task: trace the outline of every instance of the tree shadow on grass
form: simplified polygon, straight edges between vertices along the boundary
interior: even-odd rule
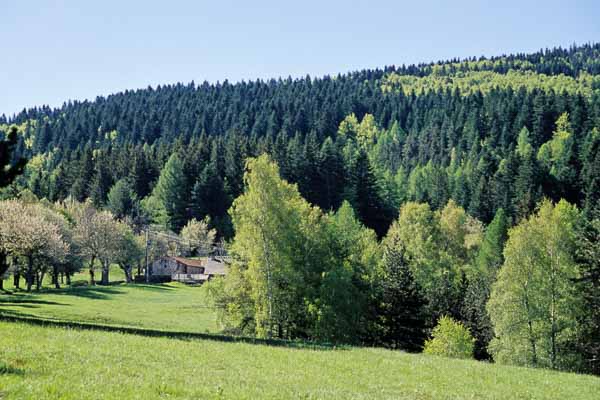
[[[300,341],[292,341],[280,339],[261,339],[252,337],[240,336],[231,336],[220,334],[200,333],[168,331],[127,326],[106,325],[102,324],[87,322],[70,321],[50,318],[41,318],[37,316],[14,311],[0,311],[0,321],[18,322],[41,326],[69,328],[74,329],[113,332],[142,336],[151,337],[165,338],[188,341],[201,340],[208,340],[218,342],[241,343],[298,349],[306,349],[322,351],[341,350],[346,350],[350,348],[349,346],[323,343]]]
[[[172,291],[176,289],[176,288],[163,284],[136,284],[138,283],[127,286],[129,287],[143,290],[158,291]]]
[[[6,375],[10,374],[17,375],[24,375],[24,371],[21,369],[12,366],[4,362],[0,361],[0,375]]]
[[[47,290],[43,292],[55,295],[73,296],[91,299],[100,300],[108,300],[116,295],[125,294],[125,291],[121,290],[117,287],[107,286],[86,286],[82,287],[72,287],[61,289],[51,290]]]
[[[39,305],[54,305],[69,306],[70,304],[56,302],[54,301],[42,300],[31,298],[12,298],[4,299],[0,298],[0,306],[16,306],[33,308],[35,307],[39,307]]]

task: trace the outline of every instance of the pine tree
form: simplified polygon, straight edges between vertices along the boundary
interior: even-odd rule
[[[392,225],[383,243],[382,271],[379,284],[377,302],[378,328],[379,334],[377,340],[383,345],[408,351],[419,351],[422,347],[426,338],[425,329],[426,324],[425,313],[426,301],[419,286],[415,281],[407,259],[406,252],[398,234],[398,223]]]
[[[164,212],[163,216],[159,222],[162,223],[170,229],[177,231],[184,225],[187,218],[186,211],[188,191],[187,183],[183,171],[183,166],[180,158],[177,153],[173,153],[169,158],[162,170],[156,186],[153,191],[151,197],[153,197]]]
[[[520,132],[516,151],[518,156],[519,162],[515,184],[515,202],[514,207],[517,220],[524,218],[533,210],[540,196],[540,191],[538,181],[537,163],[533,155],[533,149],[530,142],[528,129],[524,128]]]
[[[589,372],[596,374],[600,374],[600,313],[590,310],[600,310],[600,219],[596,218],[585,226],[579,234],[578,240],[580,244],[578,249],[577,260],[579,261],[581,277],[577,284],[579,292],[583,300],[583,309],[591,311],[582,314],[580,321],[581,328],[579,334],[578,346],[584,358],[584,369]]]
[[[475,262],[476,271],[469,280],[461,312],[466,326],[469,327],[476,340],[475,345],[475,359],[490,359],[487,349],[490,341],[493,337],[493,328],[489,316],[485,307],[489,299],[492,285],[496,278],[496,274],[503,262],[503,252],[504,244],[507,238],[508,224],[504,210],[499,209],[487,229]]]
[[[132,216],[136,207],[137,198],[131,186],[130,182],[126,179],[121,179],[114,184],[108,193],[107,200],[107,207],[117,219],[122,219],[128,216]]]
[[[107,196],[112,184],[112,177],[105,157],[101,157],[96,163],[96,170],[90,186],[89,194],[94,205],[99,208],[103,206],[106,202]]]
[[[17,127],[12,127],[8,133],[5,140],[0,140],[0,188],[7,186],[14,181],[17,176],[23,172],[26,162],[25,158],[20,158],[13,162],[13,154],[16,148],[18,140],[17,131]]]
[[[129,176],[129,180],[132,185],[132,189],[138,198],[145,198],[150,192],[151,181],[155,178],[155,171],[147,161],[146,157],[142,149],[136,148],[134,157],[133,158],[133,164]]]
[[[318,204],[323,210],[332,210],[336,209],[340,206],[342,199],[342,189],[345,185],[345,177],[343,160],[335,144],[331,138],[327,138],[321,147],[319,155],[319,167],[318,172],[320,175],[320,182],[322,182]]]
[[[600,131],[595,127],[587,136],[582,149],[582,167],[580,175],[580,179],[584,196],[583,201],[583,209],[586,216],[591,219],[600,215]]]
[[[79,161],[77,166],[70,171],[74,177],[71,189],[71,194],[76,200],[81,201],[85,200],[89,195],[90,183],[94,175],[94,160],[92,150],[88,148],[83,151],[81,159]]]
[[[384,203],[380,195],[380,190],[378,182],[369,161],[367,154],[363,149],[359,149],[358,153],[351,165],[349,173],[350,177],[350,201],[360,220],[368,227],[374,230],[380,238],[385,234],[391,220],[389,213],[385,211]]]
[[[503,248],[507,237],[507,233],[509,225],[506,214],[503,209],[499,209],[496,213],[492,221],[486,230],[484,238],[477,257],[476,263],[478,268],[484,275],[494,277],[497,271],[503,263]]]

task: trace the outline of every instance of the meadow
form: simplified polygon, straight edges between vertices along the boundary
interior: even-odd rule
[[[6,399],[194,399],[474,399],[597,399],[600,391],[600,379],[590,376],[495,365],[471,361],[463,361],[370,348],[322,349],[301,349],[242,343],[227,343],[210,340],[185,340],[166,338],[151,338],[128,334],[32,326],[27,324],[0,322],[0,398]]]
[[[486,399],[596,399],[600,389],[600,379],[596,377],[496,365],[472,361],[461,361],[373,348],[305,347],[294,343],[273,345],[224,341],[218,330],[203,287],[191,287],[174,283],[158,285],[123,285],[116,270],[111,286],[79,286],[55,290],[46,285],[42,291],[29,293],[9,289],[12,294],[0,294],[0,315],[46,321],[49,327],[20,322],[0,322],[0,399],[206,399],[467,399],[471,398]],[[161,337],[119,332],[119,327],[133,327],[160,333]],[[176,336],[174,332],[205,333],[210,339]],[[69,321],[87,324],[88,329],[51,326],[57,323],[69,325]],[[94,330],[95,325],[116,330],[112,332]]]
[[[143,284],[127,285],[120,283],[123,278],[117,268],[113,268],[112,275],[113,283],[109,286],[79,286],[84,283],[83,274],[76,275],[74,280],[78,285],[57,290],[52,288],[49,282],[45,282],[44,288],[39,292],[14,291],[11,285],[6,285],[10,294],[0,295],[0,314],[65,321],[72,321],[141,328],[187,332],[214,333],[218,331],[214,314],[202,287],[192,287],[177,283],[172,283],[157,285],[147,285]]]

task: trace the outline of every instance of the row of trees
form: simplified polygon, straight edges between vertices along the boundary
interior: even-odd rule
[[[589,307],[598,302],[598,223],[584,231],[585,219],[577,208],[563,200],[555,204],[547,200],[540,203],[536,212],[511,229],[505,211],[499,210],[488,228],[451,200],[437,212],[426,203],[407,202],[400,209],[399,216],[382,239],[358,220],[350,204],[345,201],[336,212],[324,212],[303,199],[296,186],[282,179],[277,165],[266,155],[248,161],[245,178],[246,190],[234,203],[230,211],[235,233],[231,246],[234,262],[227,277],[209,284],[223,326],[230,331],[267,337],[302,338],[335,342],[376,344],[413,351],[421,350],[431,330],[440,321],[436,334],[451,330],[477,358],[492,358],[496,361],[561,369],[598,371],[598,317]],[[431,353],[444,341],[434,341],[426,346]],[[471,343],[461,327],[467,327],[475,338]],[[448,317],[463,323],[456,328]]]
[[[50,274],[52,283],[58,289],[62,280],[69,286],[73,274],[85,268],[89,274],[89,283],[93,285],[97,282],[96,271],[101,270],[100,284],[109,285],[111,265],[117,265],[123,270],[127,283],[133,282],[134,268],[140,273],[145,260],[145,250],[147,246],[149,262],[166,255],[204,255],[214,250],[216,231],[209,228],[209,221],[190,220],[178,236],[171,232],[154,231],[151,238],[136,230],[136,224],[131,219],[120,219],[108,210],[99,210],[89,201],[82,203],[71,200],[53,204],[45,200],[39,201],[31,192],[23,192],[18,199],[0,201],[0,277],[4,278],[5,274],[12,272],[15,287],[19,289],[21,277],[25,279],[28,292],[34,285],[39,291],[46,275]],[[0,290],[3,286],[3,279],[0,279]]]
[[[45,276],[50,273],[53,284],[59,289],[61,278],[66,278],[66,283],[70,284],[72,275],[86,266],[89,272],[91,284],[95,284],[95,272],[99,263],[101,268],[101,284],[109,284],[110,264],[118,264],[124,271],[128,281],[132,281],[132,267],[138,263],[142,253],[141,245],[128,225],[115,219],[109,211],[98,211],[89,203],[66,202],[59,204],[52,204],[24,196],[19,200],[7,200],[0,202],[0,251],[2,262],[1,276],[12,266],[15,287],[19,288],[21,277],[25,278],[27,291],[31,290],[34,285],[40,289]]]

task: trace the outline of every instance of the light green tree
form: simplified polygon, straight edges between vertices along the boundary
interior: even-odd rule
[[[436,355],[453,358],[466,359],[473,358],[474,342],[475,342],[469,330],[462,323],[458,322],[447,316],[442,316],[432,333],[432,339],[425,341],[424,354]]]
[[[235,237],[231,247],[232,252],[246,267],[244,274],[249,281],[251,298],[255,308],[254,313],[256,333],[259,337],[286,337],[291,335],[297,315],[301,311],[302,293],[304,289],[301,269],[311,255],[311,248],[305,241],[302,224],[310,221],[311,207],[300,195],[296,186],[288,183],[280,178],[278,167],[265,155],[247,161],[245,178],[246,192],[235,200],[230,211],[235,232]]]
[[[215,242],[216,230],[209,228],[210,220],[207,216],[204,220],[199,221],[195,219],[191,220],[183,227],[180,235],[188,245],[190,252],[205,256],[212,250]]]
[[[375,232],[365,227],[357,218],[350,204],[345,200],[337,212],[324,218],[324,229],[313,229],[311,234],[316,234],[313,240],[316,242],[314,256],[321,268],[315,269],[318,288],[317,296],[309,305],[309,314],[313,319],[312,335],[319,340],[350,343],[355,342],[366,333],[369,296],[376,265],[380,257]]]
[[[355,139],[359,128],[359,123],[357,118],[355,114],[351,113],[342,120],[338,128],[338,135],[348,138]]]
[[[541,164],[546,167],[550,174],[563,183],[568,183],[573,181],[576,177],[576,170],[569,164],[573,155],[573,150],[574,140],[569,121],[568,113],[562,113],[556,121],[556,127],[552,139],[541,146],[538,152],[537,157]]]
[[[571,346],[577,331],[577,319],[581,312],[580,303],[573,281],[578,278],[578,267],[574,259],[576,248],[576,229],[580,221],[580,214],[576,207],[563,200],[555,205],[545,199],[541,204],[538,212],[509,231],[509,236],[504,252],[504,263],[493,286],[487,308],[493,324],[495,336],[490,345],[490,351],[497,362],[565,369],[576,367],[577,357]]]
[[[462,298],[461,283],[463,276],[470,274],[472,261],[481,241],[482,229],[479,222],[466,214],[464,210],[453,202],[449,202],[444,209],[438,212],[433,212],[427,203],[408,202],[401,209],[398,221],[399,229],[398,236],[406,251],[406,257],[416,281],[423,290],[428,302],[429,323],[433,324],[441,316],[447,314],[456,315]]]

